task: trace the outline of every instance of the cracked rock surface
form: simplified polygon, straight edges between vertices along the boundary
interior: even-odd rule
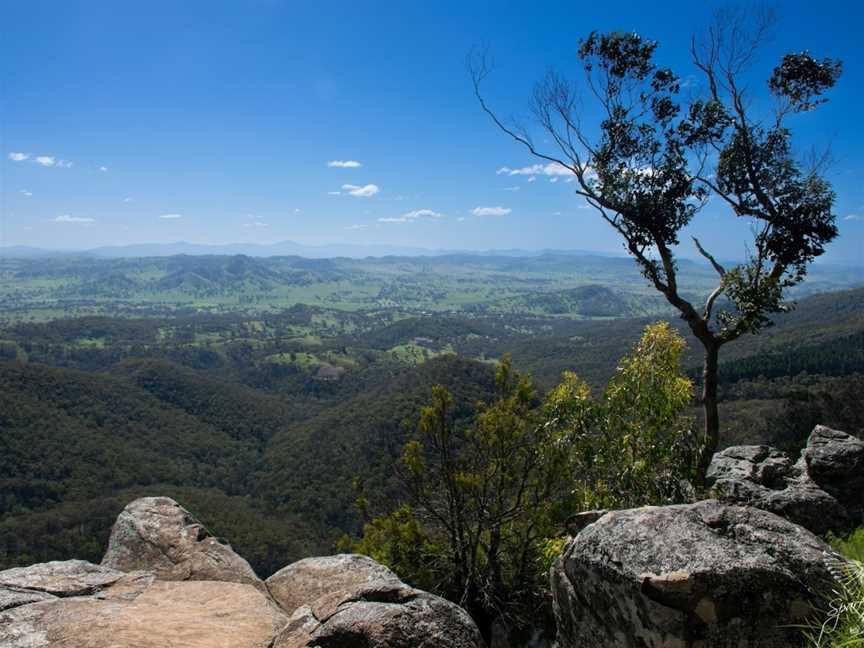
[[[611,511],[576,534],[550,571],[561,648],[785,648],[801,644],[800,630],[789,626],[801,623],[812,611],[812,606],[822,604],[819,594],[829,591],[832,580],[827,564],[842,559],[811,532],[772,513],[749,507],[731,506],[712,500],[694,504]]]
[[[819,425],[815,427],[797,462],[784,452],[767,446],[734,446],[715,454],[706,476],[717,499],[730,504],[742,504],[773,512],[820,535],[830,531],[842,534],[864,523],[864,445],[864,441],[846,433]]]
[[[235,553],[227,543],[211,535],[200,522],[174,500],[166,497],[148,497],[134,500],[120,513],[112,529],[107,551],[102,560],[103,566],[122,571],[147,570],[159,579],[177,581],[189,580],[222,581],[249,584],[264,591],[264,586],[247,561]]]

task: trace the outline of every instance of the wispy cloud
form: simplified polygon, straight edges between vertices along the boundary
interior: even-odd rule
[[[513,209],[499,206],[493,207],[476,207],[470,212],[475,216],[504,216],[511,213]]]
[[[409,223],[428,218],[435,219],[443,218],[443,214],[434,211],[430,209],[420,209],[407,212],[397,217],[383,217],[378,219],[378,222],[385,223],[395,223],[399,224],[404,223]]]
[[[87,217],[82,217],[72,216],[68,214],[57,216],[57,217],[53,219],[53,222],[62,223],[91,223],[95,222],[95,219]]]
[[[344,229],[349,231],[360,230],[368,228],[368,224],[351,224],[353,225],[346,226]]]
[[[178,219],[182,218],[182,214],[174,213],[166,213],[164,214],[159,215],[159,219],[172,220]]]
[[[327,162],[327,166],[330,168],[358,168],[362,166],[360,162],[353,160],[332,160]]]
[[[535,176],[539,175],[554,176],[568,175],[573,172],[563,165],[556,163],[550,163],[546,164],[536,164],[518,168],[514,168],[503,166],[496,171],[496,174],[513,176],[520,175]]]
[[[31,191],[24,189],[22,189],[18,192],[20,193],[26,197],[30,197],[33,195]]]
[[[129,203],[133,202],[133,198],[131,197],[125,197],[123,200],[124,203]]]
[[[107,166],[100,166],[99,169],[102,172],[106,172],[109,170]]]
[[[846,221],[854,221],[861,220],[861,216],[859,214],[855,213],[851,213],[846,216],[845,216],[843,220]]]
[[[338,190],[334,190],[336,191],[327,191],[328,195],[331,195],[336,196],[341,195],[342,192]]]
[[[342,186],[342,190],[351,196],[360,197],[370,197],[380,192],[380,189],[376,184],[368,184],[363,186],[359,186],[350,184],[346,184]]]
[[[248,228],[258,228],[269,227],[269,224],[263,221],[259,220],[253,220],[255,221],[248,222],[243,224],[243,227]]]
[[[29,161],[44,167],[70,168],[74,165],[72,162],[49,155],[45,155],[33,156],[29,153],[17,152],[9,152],[8,159],[16,162]]]
[[[503,189],[506,191],[515,192],[520,190],[520,186],[510,186],[512,187],[507,187]]]

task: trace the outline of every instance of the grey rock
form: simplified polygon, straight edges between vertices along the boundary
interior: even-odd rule
[[[53,594],[20,588],[0,586],[0,612],[19,606],[56,598]]]
[[[364,583],[350,589],[332,592],[296,610],[283,630],[276,638],[272,648],[350,648],[354,647],[377,648],[483,648],[485,644],[477,628],[466,612],[454,604],[434,595],[415,589],[399,581],[388,578]]]
[[[123,571],[143,570],[153,573],[157,579],[174,581],[193,580],[222,581],[249,584],[265,592],[265,586],[256,575],[247,561],[235,553],[227,543],[209,534],[202,524],[174,500],[166,497],[150,497],[134,500],[120,513],[112,529],[107,550],[102,562],[103,566]]]
[[[299,607],[313,603],[323,595],[338,591],[349,590],[373,581],[388,580],[399,582],[398,576],[386,567],[366,556],[357,554],[341,554],[332,556],[307,558],[288,565],[274,574],[266,580],[267,587],[274,600],[290,615]]]
[[[80,560],[68,560],[35,564],[30,566],[10,569],[0,572],[0,587],[41,592],[55,596],[76,596],[94,593],[122,578],[124,573],[114,569]]]
[[[726,503],[747,505],[773,512],[818,534],[830,531],[842,533],[860,524],[864,518],[864,443],[851,435],[818,425],[811,435],[800,459],[796,463],[785,453],[767,446],[734,446],[714,455],[706,478],[715,497]]]
[[[802,459],[812,480],[850,510],[850,514],[860,523],[864,512],[864,440],[843,432],[818,425],[814,429],[802,454]]]
[[[789,626],[801,623],[812,611],[812,606],[822,604],[819,593],[829,591],[832,580],[826,561],[840,559],[821,540],[807,530],[769,512],[749,507],[730,506],[711,500],[685,505],[642,508],[611,512],[585,528],[572,539],[550,573],[561,648],[663,648],[697,646],[716,648],[785,648],[800,644],[800,630]]]

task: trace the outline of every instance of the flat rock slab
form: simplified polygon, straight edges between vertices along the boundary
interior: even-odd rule
[[[140,578],[108,589],[96,596],[57,599],[22,606],[0,613],[0,645],[4,648],[176,648],[268,648],[288,619],[259,589],[244,584],[200,581],[170,582]]]
[[[801,623],[812,611],[812,606],[824,603],[818,596],[830,590],[832,580],[827,563],[840,559],[821,540],[807,530],[769,512],[749,507],[729,506],[712,500],[687,505],[639,508],[608,513],[576,535],[550,571],[561,648],[663,648],[699,646],[714,648],[786,648],[801,643],[800,630],[788,626]]]
[[[341,554],[331,556],[307,558],[288,565],[274,574],[265,581],[271,595],[289,616],[300,606],[314,604],[317,599],[329,593],[352,589],[373,581],[386,580],[400,581],[398,576],[386,567],[366,556],[357,554]]]
[[[26,589],[58,596],[74,596],[91,594],[117,581],[124,576],[124,572],[80,560],[68,560],[35,564],[25,567],[11,569],[0,572],[0,587]]]
[[[50,594],[33,590],[0,586],[0,612],[20,606],[52,599],[57,598]]]

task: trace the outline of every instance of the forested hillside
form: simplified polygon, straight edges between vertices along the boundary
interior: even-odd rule
[[[620,286],[593,284],[607,271],[626,277],[615,264],[581,261],[582,285],[561,285],[576,263],[571,257],[464,259],[444,257],[432,260],[260,260],[256,259],[72,260],[16,267],[3,299],[14,292],[19,306],[3,311],[0,339],[0,567],[72,556],[98,559],[112,521],[125,503],[142,494],[169,494],[197,512],[216,535],[226,535],[263,575],[301,556],[331,551],[340,535],[357,532],[362,520],[352,505],[361,491],[382,506],[398,498],[402,485],[393,468],[436,384],[446,385],[455,396],[456,418],[467,426],[478,402],[490,400],[495,363],[510,352],[515,368],[531,374],[542,392],[557,384],[563,371],[574,371],[597,392],[615,373],[620,356],[660,314],[648,294],[626,293]],[[766,442],[796,449],[816,421],[854,432],[864,427],[858,396],[864,389],[864,288],[808,296],[759,336],[741,338],[721,354],[723,443]],[[362,271],[391,277],[375,291],[374,307],[347,307],[347,292],[337,308],[322,303],[263,309],[236,303],[226,312],[195,304],[207,285],[246,286],[252,295],[292,273],[297,282],[330,281],[348,269],[356,280]],[[143,308],[118,297],[118,313],[108,314],[110,299],[84,316],[64,317],[57,295],[67,289],[74,300],[99,294],[100,285],[125,286],[132,268],[141,275],[126,289],[134,302],[143,284],[162,283]],[[415,280],[424,272],[441,273],[451,287],[460,285],[462,305],[442,307],[456,292],[410,301]],[[698,346],[691,344],[684,357],[692,377],[698,378]],[[542,272],[563,273],[539,291]],[[97,264],[101,275],[87,275],[86,264]],[[439,300],[437,308],[423,308],[422,299]],[[21,288],[28,272],[35,282]]]

